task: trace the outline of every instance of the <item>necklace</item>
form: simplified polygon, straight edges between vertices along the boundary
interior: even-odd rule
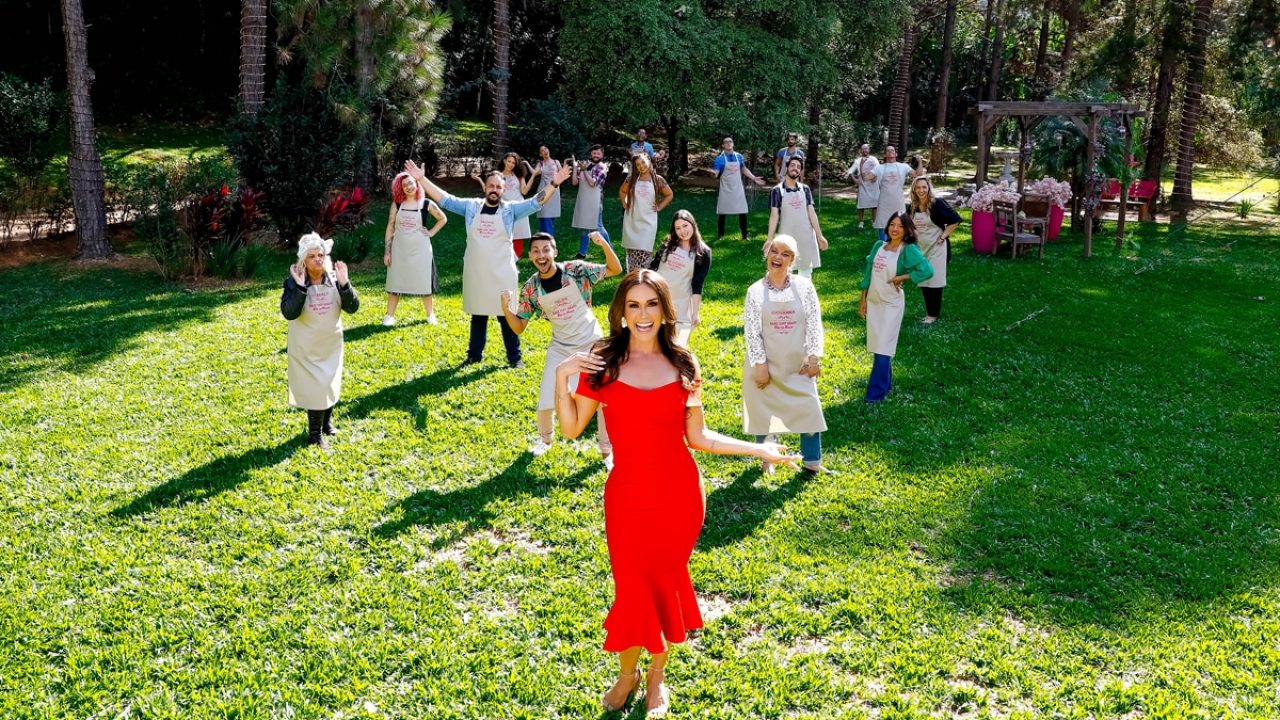
[[[791,277],[789,272],[780,287],[775,286],[767,273],[765,277],[765,282],[768,288],[775,291],[781,291],[787,289],[791,283]]]

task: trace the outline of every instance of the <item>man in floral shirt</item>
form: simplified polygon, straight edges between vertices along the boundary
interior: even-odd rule
[[[538,233],[531,237],[529,255],[536,271],[524,284],[520,292],[518,307],[512,307],[513,294],[502,290],[501,299],[506,321],[515,333],[522,334],[536,314],[551,322],[552,336],[546,355],[538,402],[538,427],[540,436],[532,451],[536,456],[545,453],[554,441],[553,419],[556,366],[575,353],[588,351],[602,336],[601,328],[591,308],[592,289],[595,283],[623,272],[620,260],[603,235],[594,231],[589,234],[589,240],[603,250],[606,264],[596,264],[578,260],[556,263],[557,246],[554,237],[545,233]],[[607,465],[611,463],[609,442],[600,416],[599,444]]]

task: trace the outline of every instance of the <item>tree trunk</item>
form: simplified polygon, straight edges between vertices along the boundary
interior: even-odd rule
[[[1185,222],[1187,212],[1193,203],[1192,186],[1192,177],[1194,166],[1194,140],[1200,112],[1204,59],[1210,29],[1209,24],[1214,0],[1195,0],[1194,18],[1190,45],[1188,49],[1179,143],[1179,150],[1173,190],[1171,198],[1177,220]]]
[[[68,169],[76,224],[77,244],[77,256],[90,259],[109,258],[113,251],[108,241],[104,200],[104,180],[101,159],[95,145],[96,138],[90,89],[94,76],[88,64],[87,37],[80,0],[61,0],[64,33],[67,57],[67,75],[70,112],[70,149],[68,157]]]
[[[510,46],[509,0],[495,0],[494,33],[495,61],[493,72],[494,84],[494,120],[493,151],[495,158],[499,158],[507,151],[507,135]]]
[[[375,141],[376,133],[374,108],[375,96],[376,68],[372,47],[375,33],[375,20],[374,11],[368,3],[362,3],[355,12],[355,39],[354,52],[356,63],[356,80],[360,101],[369,117],[359,134],[359,142],[356,149],[355,182],[358,187],[372,188],[376,172],[376,154]]]
[[[807,147],[806,153],[810,171],[816,171],[819,164],[819,130],[821,118],[821,106],[815,97],[809,101],[808,115],[809,125]]]
[[[1159,182],[1165,156],[1169,115],[1173,91],[1174,74],[1183,36],[1183,3],[1179,0],[1171,0],[1165,4],[1168,14],[1162,36],[1160,63],[1149,124],[1143,178]]]
[[[242,0],[240,28],[240,60],[239,93],[241,116],[254,117],[263,103],[264,96],[265,53],[267,29],[267,0]]]
[[[1050,13],[1049,0],[1045,0],[1039,31],[1037,51],[1034,68],[1035,95],[1038,99],[1047,96],[1049,85],[1045,70],[1047,58],[1048,39],[1050,28]]]
[[[673,115],[661,118],[667,138],[667,144],[668,148],[666,173],[669,180],[673,180],[684,173],[686,160],[682,155],[682,148],[687,150],[687,141],[683,141],[679,134],[681,124],[678,118]]]
[[[946,127],[947,112],[948,108],[950,73],[952,60],[954,32],[958,4],[958,0],[948,0],[946,10],[937,107],[935,117],[934,128],[939,131]]]
[[[918,37],[918,30],[913,22],[907,22],[904,26],[901,48],[901,54],[897,64],[895,78],[891,95],[890,113],[888,123],[890,143],[897,145],[901,157],[906,154],[906,144],[903,138],[903,125],[906,114],[912,57]]]
[[[992,101],[999,99],[999,89],[1002,71],[1004,50],[1004,38],[1006,7],[1006,0],[998,0],[995,16],[995,36],[992,48],[990,70],[987,91],[987,100]]]
[[[981,100],[988,99],[985,94],[985,88],[984,79],[987,74],[987,62],[989,57],[990,35],[993,22],[996,0],[986,0],[985,16],[979,55],[978,73],[975,83],[975,95]]]
[[[1067,72],[1070,63],[1074,55],[1074,42],[1077,34],[1079,22],[1079,0],[1066,0],[1064,16],[1066,27],[1064,33],[1064,40],[1061,54],[1062,72]]]

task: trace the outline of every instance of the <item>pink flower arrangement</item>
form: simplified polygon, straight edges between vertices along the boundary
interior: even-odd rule
[[[1009,183],[1000,183],[989,183],[985,184],[968,198],[963,204],[978,212],[992,212],[995,201],[1009,202],[1016,206],[1022,197]]]
[[[1065,209],[1069,204],[1073,196],[1070,183],[1064,181],[1060,181],[1048,176],[1046,176],[1032,184],[1026,189],[1029,194],[1046,195],[1054,206]]]

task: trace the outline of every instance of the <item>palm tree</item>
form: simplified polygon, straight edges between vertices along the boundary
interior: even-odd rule
[[[68,168],[75,218],[77,238],[77,256],[89,259],[109,258],[113,251],[108,241],[104,197],[104,179],[101,159],[95,144],[96,136],[90,90],[94,75],[88,64],[87,37],[80,0],[61,0],[64,33],[67,57],[67,72],[70,113],[70,135],[71,145],[68,157]]]
[[[1184,96],[1182,108],[1178,158],[1171,200],[1177,219],[1184,221],[1193,201],[1192,192],[1192,176],[1194,165],[1194,146],[1196,129],[1200,111],[1205,51],[1210,30],[1209,26],[1214,0],[1195,0],[1192,34],[1187,56]]]
[[[240,58],[239,97],[242,116],[255,116],[264,101],[265,52],[267,29],[267,0],[242,0],[240,32]]]
[[[493,101],[494,121],[493,152],[495,157],[499,157],[506,152],[507,142],[507,125],[509,84],[510,38],[509,0],[495,0],[494,30],[495,62],[492,74],[494,82],[494,97]]]
[[[904,157],[907,152],[909,135],[906,121],[907,105],[909,98],[912,58],[919,35],[919,31],[916,18],[912,17],[903,24],[903,36],[900,44],[901,53],[897,66],[891,96],[889,119],[889,137],[891,142],[897,145],[899,153]]]

